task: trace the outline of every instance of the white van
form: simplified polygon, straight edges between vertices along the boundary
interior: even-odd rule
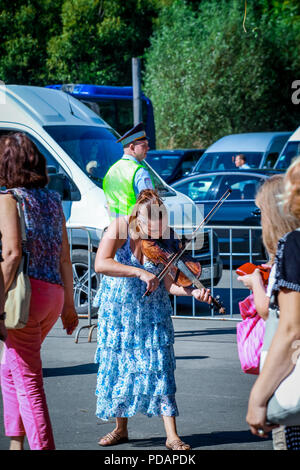
[[[256,132],[252,133],[245,133],[228,135],[223,137],[208,147],[193,169],[192,173],[197,172],[201,172],[209,170],[224,170],[235,169],[234,157],[238,154],[244,154],[246,158],[246,162],[250,168],[273,168],[274,165],[282,149],[292,132]]]
[[[25,132],[46,158],[50,180],[49,187],[58,191],[63,195],[63,206],[68,228],[80,226],[88,229],[92,236],[93,258],[104,229],[109,223],[106,200],[102,187],[102,180],[109,167],[123,155],[122,145],[117,143],[118,134],[96,114],[78,100],[61,91],[46,88],[16,85],[0,86],[0,136],[9,132]],[[177,232],[191,231],[193,223],[191,214],[196,214],[197,208],[189,198],[171,188],[149,167],[159,193],[163,198],[171,218],[170,225],[179,225]],[[72,230],[72,257],[74,280],[75,303],[78,313],[85,313],[87,308],[87,267],[88,263],[87,236],[84,230]],[[93,272],[92,283],[93,293],[98,288],[99,277]],[[196,255],[201,259],[210,256],[206,247],[206,252],[200,250]],[[218,258],[216,278],[221,276],[221,265]],[[209,272],[206,278],[211,278]]]
[[[282,150],[275,164],[274,168],[281,170],[286,170],[289,166],[295,157],[300,156],[300,125],[296,131],[292,134]]]

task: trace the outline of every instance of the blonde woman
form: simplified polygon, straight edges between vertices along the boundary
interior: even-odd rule
[[[248,406],[247,420],[252,433],[261,437],[266,437],[271,428],[266,422],[267,403],[280,383],[293,369],[295,364],[291,357],[295,354],[294,342],[300,339],[300,229],[285,234],[279,241],[275,260],[276,266],[276,271],[274,285],[272,289],[275,299],[275,304],[280,312],[279,324],[262,370],[251,391]],[[283,197],[284,209],[287,213],[291,213],[298,221],[300,227],[300,157],[298,157],[288,169],[284,179],[285,187]],[[290,450],[300,450],[300,421],[299,426],[287,427],[285,431],[286,447]],[[272,222],[272,226],[277,225],[278,221],[276,217]],[[300,384],[296,385],[300,388]]]
[[[251,274],[236,278],[253,292],[254,301],[256,310],[261,317],[266,320],[268,315],[269,302],[272,286],[274,282],[275,271],[275,267],[274,263],[279,239],[288,232],[296,229],[299,225],[298,219],[294,216],[284,212],[280,204],[280,197],[284,190],[284,177],[281,173],[280,175],[274,175],[267,180],[259,189],[256,196],[255,202],[257,206],[261,211],[261,215],[262,237],[264,246],[268,254],[269,259],[265,266],[272,267],[269,279],[267,292],[266,290],[259,269],[257,269]]]

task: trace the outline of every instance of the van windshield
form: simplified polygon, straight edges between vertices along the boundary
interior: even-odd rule
[[[235,160],[235,156],[242,154],[245,156],[246,165],[250,168],[259,168],[262,160],[263,154],[262,152],[205,152],[199,160],[197,164],[193,170],[193,172],[198,172],[204,170],[220,170],[235,169],[236,167],[234,162]]]
[[[292,142],[288,142],[285,148],[282,153],[279,157],[274,167],[274,168],[278,169],[282,169],[284,170],[288,168],[294,158],[300,155],[300,142],[298,141],[290,141]]]
[[[118,160],[123,156],[123,148],[121,144],[116,142],[118,135],[113,129],[103,127],[85,126],[73,126],[65,125],[63,126],[44,126],[44,128],[49,134],[62,148],[95,184],[102,188],[103,183],[103,179],[109,168]],[[174,195],[174,191],[167,188],[159,178],[152,172],[151,168],[149,168],[155,183],[155,188],[163,195]]]

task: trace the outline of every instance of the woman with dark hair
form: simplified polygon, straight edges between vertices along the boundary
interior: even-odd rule
[[[22,450],[26,435],[31,450],[54,450],[55,446],[43,385],[42,368],[40,352],[42,343],[60,315],[67,334],[72,334],[78,323],[73,298],[72,266],[70,261],[68,240],[60,198],[57,193],[46,188],[48,180],[45,158],[25,134],[15,133],[0,138],[0,186],[5,186],[6,190],[0,192],[0,229],[2,237],[2,268],[5,292],[7,293],[14,279],[22,253],[22,246],[19,217],[16,198],[20,199],[25,221],[26,248],[29,253],[28,272],[31,284],[31,302],[28,322],[24,328],[7,330],[7,335],[1,367],[1,386],[3,399],[5,432],[10,438],[10,450]]]
[[[162,416],[167,436],[166,445],[168,449],[183,451],[189,450],[190,446],[182,441],[177,434],[175,418],[178,414],[175,396],[176,387],[174,378],[175,360],[173,347],[174,339],[174,332],[171,318],[172,310],[169,294],[184,296],[191,296],[200,301],[211,302],[209,290],[177,286],[169,274],[165,276],[164,281],[160,283],[156,275],[161,271],[162,265],[157,266],[144,256],[142,249],[142,238],[167,238],[169,229],[166,208],[154,190],[142,190],[131,215],[118,218],[110,224],[100,243],[95,260],[95,270],[104,275],[100,288],[95,299],[95,304],[99,306],[98,343],[95,359],[99,364],[96,393],[97,397],[97,406],[96,415],[102,419],[116,418],[116,428],[98,441],[101,446],[115,445],[128,440],[127,419],[139,412],[149,416]],[[143,297],[147,288],[151,294]]]

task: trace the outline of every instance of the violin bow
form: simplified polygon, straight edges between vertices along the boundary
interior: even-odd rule
[[[232,191],[229,187],[213,207],[207,215],[193,232],[192,232],[190,240],[184,244],[182,248],[178,252],[173,255],[163,269],[157,276],[160,282],[164,278],[171,268],[172,264],[176,265],[179,260],[183,254],[191,244],[195,238],[198,231],[202,228],[205,223],[209,221],[214,214],[229,196]],[[147,289],[143,296],[148,295],[149,291]]]

